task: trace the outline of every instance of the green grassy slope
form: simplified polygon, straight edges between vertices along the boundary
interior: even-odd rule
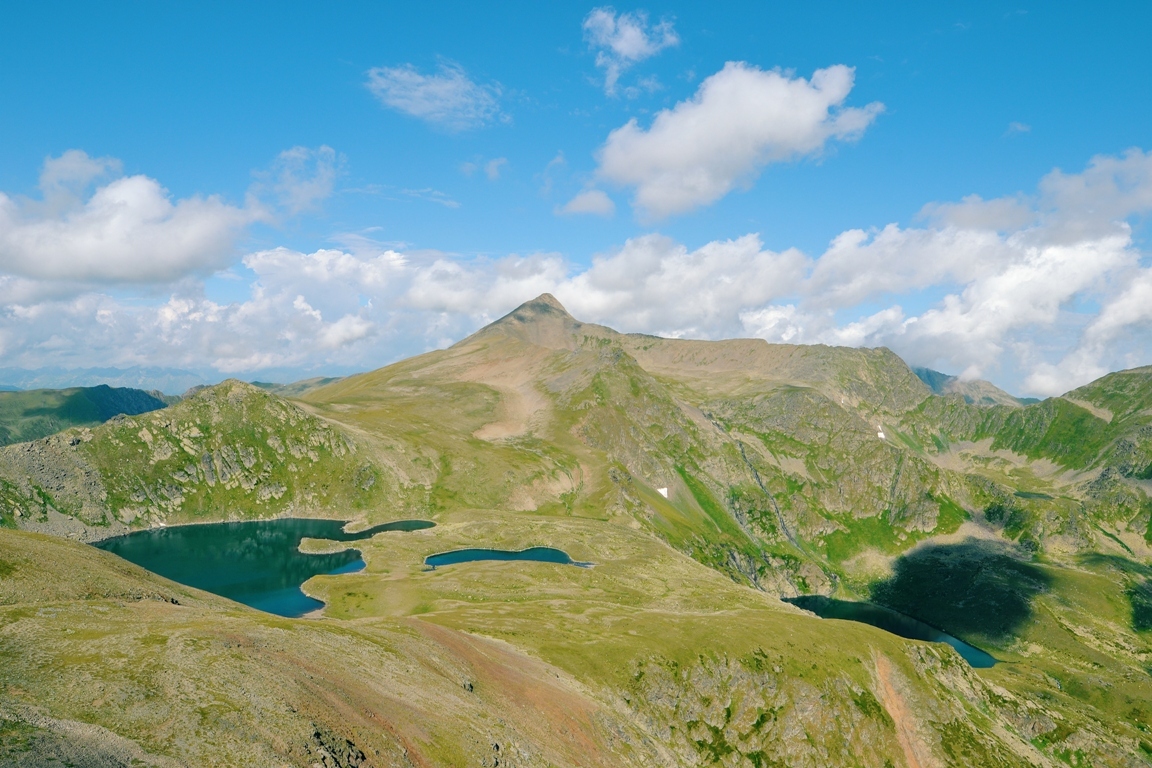
[[[9,733],[22,729],[23,737],[0,743],[0,759],[18,763],[75,723],[107,730],[134,745],[145,764],[170,758],[197,765],[311,765],[324,747],[351,743],[370,765],[491,764],[499,743],[501,765],[868,765],[936,764],[1022,766],[1044,759],[1042,736],[1061,746],[1071,741],[1092,764],[1113,766],[1138,739],[1136,725],[1101,721],[1090,707],[1077,708],[1062,699],[1033,701],[1010,692],[1019,679],[1043,679],[1044,672],[1025,659],[990,685],[944,646],[910,643],[863,625],[816,620],[675,553],[639,529],[587,519],[557,520],[461,511],[414,535],[381,534],[364,546],[370,568],[360,575],[314,578],[307,589],[331,604],[325,620],[289,620],[266,616],[149,575],[102,552],[33,534],[0,531],[0,710]],[[598,563],[592,570],[545,564],[470,564],[426,571],[420,561],[430,552],[481,542],[510,547],[554,542]]]
[[[574,320],[550,297],[542,297],[450,348],[304,391],[296,403],[234,381],[206,390],[171,409],[0,451],[0,516],[20,528],[79,518],[92,536],[127,526],[292,513],[366,518],[431,517],[439,527],[366,543],[364,574],[314,579],[306,588],[328,602],[326,628],[408,627],[464,653],[457,631],[526,654],[576,687],[629,737],[603,746],[606,764],[667,765],[1147,765],[1151,605],[1147,462],[1149,370],[1126,371],[1060,398],[1025,407],[975,406],[958,395],[936,396],[891,351],[767,345],[760,341],[697,342],[628,335]],[[802,591],[875,599],[944,628],[1010,663],[974,673],[947,649],[902,641],[869,627],[807,618],[774,598]],[[461,546],[527,547],[558,546],[596,569],[480,563],[424,572],[424,555]]]
[[[58,390],[39,390],[0,392],[0,446],[38,439],[71,427],[97,425],[119,414],[136,415],[166,407],[166,402],[152,393],[130,388],[117,388],[102,385],[94,387],[81,387]]]
[[[118,533],[129,527],[193,521],[266,517],[292,513],[354,518],[379,510],[384,494],[400,500],[405,492],[397,471],[377,461],[370,447],[276,396],[240,382],[231,381],[201,390],[170,408],[131,417],[120,417],[89,429],[83,428],[0,451],[0,490],[6,500],[5,520],[48,531],[60,515],[85,523],[87,539]]]

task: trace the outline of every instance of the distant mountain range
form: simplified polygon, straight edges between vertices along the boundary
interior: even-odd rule
[[[193,386],[214,383],[220,379],[210,379],[191,371],[173,368],[133,366],[128,368],[103,367],[67,369],[60,367],[48,367],[36,369],[12,368],[0,368],[0,391],[40,389],[61,389],[73,387],[91,387],[103,384],[112,387],[127,387],[145,390],[157,390],[170,395],[182,394]]]
[[[911,368],[891,350],[659,338],[581,322],[545,294],[450,347],[345,378],[256,386],[233,380],[195,390],[168,408],[0,448],[0,767],[56,764],[40,758],[66,742],[103,758],[71,763],[181,765],[455,766],[843,766],[1152,767],[1152,366],[1116,372],[1062,395],[1029,405],[992,385]],[[178,524],[325,516],[356,521],[358,528],[404,519],[430,520],[436,526],[357,540],[364,570],[309,578],[303,593],[324,603],[321,615],[295,620],[270,616],[149,574],[99,550],[74,543]],[[972,667],[947,644],[904,639],[879,622],[824,620],[780,599],[798,594],[864,603],[976,647],[998,663]],[[428,555],[476,549],[515,551],[554,547],[592,568],[553,563],[471,562],[429,569]],[[332,551],[343,543],[312,540],[301,551]]]
[[[913,372],[935,393],[940,395],[959,394],[967,403],[975,405],[999,405],[1020,406],[1041,402],[1036,398],[1018,398],[984,380],[963,380],[959,377],[942,373],[928,368],[912,367]]]

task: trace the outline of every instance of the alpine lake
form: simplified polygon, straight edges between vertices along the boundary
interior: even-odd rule
[[[434,527],[434,522],[423,520],[400,520],[353,532],[345,531],[346,521],[325,519],[282,518],[274,520],[196,524],[149,529],[97,542],[96,546],[173,581],[219,595],[268,613],[289,617],[298,617],[322,607],[323,603],[304,594],[300,586],[315,575],[353,573],[366,568],[360,552],[352,548],[330,553],[306,554],[298,549],[303,538],[350,542],[368,539],[379,533],[390,531],[411,531]]]
[[[211,523],[154,528],[100,541],[93,545],[175,582],[216,594],[268,613],[295,618],[324,607],[322,602],[306,595],[300,587],[313,576],[355,573],[366,568],[360,552],[353,548],[327,553],[302,553],[299,546],[304,538],[344,542],[364,541],[379,533],[415,531],[435,526],[428,520],[400,520],[353,532],[346,531],[346,520],[284,518],[262,521]],[[593,564],[574,562],[564,551],[547,547],[533,547],[525,550],[463,549],[431,555],[425,560],[430,569],[440,566],[486,560],[509,561],[533,561],[589,567]]]
[[[302,553],[299,546],[304,538],[344,542],[364,541],[379,533],[414,531],[433,527],[435,523],[425,520],[400,520],[349,533],[346,521],[327,519],[281,518],[261,521],[196,524],[148,529],[97,542],[93,545],[176,582],[219,595],[267,613],[296,618],[323,607],[323,603],[305,594],[300,587],[313,576],[355,573],[366,568],[360,552],[355,547],[328,553]],[[784,599],[823,618],[863,622],[908,639],[948,643],[974,668],[992,667],[997,660],[987,653],[923,622],[877,604],[836,600],[820,596],[804,596]],[[565,551],[548,547],[534,547],[519,551],[481,548],[452,550],[428,556],[424,562],[429,569],[476,561],[534,561],[591,568],[593,564],[574,561]]]
[[[907,639],[931,642],[945,643],[953,647],[972,668],[991,668],[998,661],[988,653],[953,636],[916,619],[886,607],[872,603],[841,600],[816,595],[784,598],[785,601],[811,612],[822,618],[854,621],[868,624]]]

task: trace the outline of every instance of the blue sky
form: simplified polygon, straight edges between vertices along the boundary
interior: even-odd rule
[[[889,345],[913,363],[991,379],[1017,392],[1051,395],[1112,369],[1151,362],[1152,289],[1142,224],[1152,204],[1150,7],[1141,3],[836,3],[718,4],[424,3],[168,3],[39,3],[0,10],[0,356],[9,367],[165,364],[220,375],[281,379],[366,369],[455,340],[545,289],[554,291],[577,316],[627,330],[709,338],[756,334],[773,341]]]

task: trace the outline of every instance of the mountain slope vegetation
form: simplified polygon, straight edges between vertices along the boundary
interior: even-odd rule
[[[104,385],[56,390],[0,391],[0,446],[38,439],[72,427],[97,425],[119,414],[136,415],[166,407],[168,401],[158,393],[129,388],[116,388]]]
[[[312,514],[374,523],[402,517],[430,517],[436,528],[359,542],[368,568],[359,574],[315,577],[305,589],[326,603],[323,618],[280,620],[132,571],[110,556],[21,531],[0,536],[0,596],[10,595],[0,628],[0,704],[14,734],[30,728],[27,744],[55,745],[63,721],[90,723],[132,741],[143,755],[200,763],[305,765],[336,743],[346,765],[1087,765],[1152,765],[1152,532],[1152,369],[1127,370],[1041,404],[983,404],[956,393],[938,395],[892,352],[743,341],[704,342],[631,335],[576,320],[546,294],[449,348],[296,392],[299,400],[228,381],[167,409],[0,450],[0,513],[8,526],[94,538],[164,523]],[[879,601],[975,644],[1007,663],[973,671],[948,646],[907,641],[865,625],[814,618],[778,598],[810,593]],[[559,547],[592,569],[536,563],[474,563],[427,571],[422,558],[458,547]],[[160,678],[128,679],[135,669],[164,670],[189,693],[130,710],[97,704],[100,690],[152,690]],[[111,668],[67,641],[52,641],[52,659],[34,663],[63,622],[114,641],[126,660]],[[30,552],[49,552],[74,569],[36,587]],[[170,730],[186,701],[202,701],[195,715],[202,741]],[[89,687],[71,697],[53,686],[54,676],[81,668]],[[169,604],[127,594],[174,596],[190,618],[168,627]],[[251,696],[213,694],[226,678]],[[60,620],[24,606],[64,605]],[[284,660],[308,659],[308,683]],[[257,678],[270,653],[278,659],[266,684]],[[114,594],[95,586],[106,581],[133,584]]]

